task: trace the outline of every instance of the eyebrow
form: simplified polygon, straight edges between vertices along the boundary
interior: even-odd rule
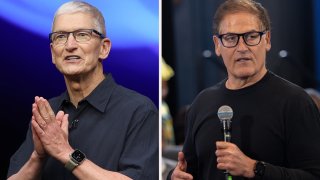
[[[259,32],[259,30],[253,29],[251,29],[251,30],[240,33],[238,32],[233,32],[219,33],[220,34],[241,34],[249,32]]]

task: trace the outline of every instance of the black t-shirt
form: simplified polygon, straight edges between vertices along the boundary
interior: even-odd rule
[[[50,100],[50,104],[55,112],[62,110],[69,115],[69,142],[73,148],[79,149],[86,154],[87,158],[102,168],[112,171],[116,171],[134,179],[145,180],[149,180],[158,179],[158,111],[152,102],[147,98],[133,91],[118,85],[114,82],[111,75],[107,75],[104,81],[99,84],[92,93],[79,103],[77,109],[72,105],[66,92],[59,96]],[[33,150],[32,134],[29,127],[26,139],[19,149],[11,158],[8,176],[9,177],[20,169],[30,157]],[[63,164],[54,159],[49,157],[44,167],[43,172],[42,179],[51,180],[76,179],[74,175],[65,168]]]
[[[216,85],[201,92],[194,101],[187,115],[187,134],[183,150],[188,164],[187,171],[193,175],[196,180],[221,180],[225,178],[223,171],[217,169],[217,158],[215,154],[216,148],[215,141],[223,141],[223,134],[221,128],[221,124],[217,114],[218,109],[223,105],[229,105],[233,110],[233,115],[231,127],[232,134],[231,142],[237,145],[245,155],[253,159],[268,162],[266,169],[264,179],[268,179],[272,180],[277,179],[298,179],[303,180],[320,179],[320,122],[319,111],[310,97],[305,93],[303,89],[277,76],[269,71],[260,81],[255,84],[245,88],[237,90],[230,90],[225,87],[225,80]],[[234,177],[233,180],[245,178],[239,177]]]

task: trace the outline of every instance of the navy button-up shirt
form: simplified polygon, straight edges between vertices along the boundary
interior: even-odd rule
[[[93,92],[81,101],[79,103],[77,108],[71,103],[67,92],[57,97],[48,100],[56,114],[60,109],[69,115],[69,141],[72,147],[80,150],[86,154],[87,158],[99,166],[107,170],[119,172],[135,180],[149,180],[158,179],[158,135],[158,110],[149,99],[131,90],[125,88],[116,84],[111,75],[107,75],[105,79],[97,86]],[[8,173],[8,177],[17,172],[29,159],[33,150],[32,134],[29,127],[26,139],[16,153],[12,156]],[[43,172],[42,179],[58,180],[67,179],[76,179],[71,172],[64,168],[64,164],[50,157],[49,157],[44,167]]]

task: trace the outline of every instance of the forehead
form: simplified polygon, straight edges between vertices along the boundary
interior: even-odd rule
[[[63,14],[56,16],[53,26],[53,31],[72,31],[80,29],[93,29],[94,27],[94,20],[90,13],[75,12],[77,13],[65,14]]]
[[[261,24],[257,16],[250,13],[240,12],[238,13],[228,14],[225,16],[224,17],[220,23],[220,27],[219,34],[232,33],[244,33],[250,31],[260,31],[260,26]]]

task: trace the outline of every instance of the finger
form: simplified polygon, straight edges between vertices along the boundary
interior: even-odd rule
[[[66,134],[68,137],[68,131],[69,123],[68,119],[69,115],[67,114],[66,113],[63,117],[61,127],[62,129]]]
[[[41,96],[37,102],[36,100],[36,103],[38,107],[39,114],[40,114],[44,121],[49,122],[50,122],[50,118],[49,113],[48,113],[46,108],[42,97]]]
[[[35,136],[36,134],[34,127],[31,125],[31,127],[32,135]],[[32,115],[32,120],[30,121],[35,121],[34,115],[33,117]]]
[[[185,172],[187,168],[187,164],[186,161],[184,157],[184,153],[183,152],[179,152],[178,155],[178,165],[176,166],[178,166],[180,170]]]
[[[38,140],[39,142],[40,139],[36,132],[35,127],[34,129],[33,125],[31,125],[32,135],[34,140]],[[35,119],[32,115],[32,121],[35,121]]]
[[[229,147],[230,147],[230,146],[232,143],[221,141],[217,141],[216,144],[217,149],[225,149]]]
[[[171,179],[176,179],[180,180],[178,179],[185,180],[192,180],[193,178],[194,177],[190,174],[182,171],[178,169],[175,169],[171,177]]]
[[[180,162],[184,162],[184,160],[185,162],[184,153],[180,151],[179,153],[178,151],[178,161]]]
[[[51,107],[49,103],[46,99],[42,98],[42,100],[44,103],[46,110],[48,113],[49,117],[51,121],[55,122],[55,116],[54,112]]]
[[[46,123],[41,116],[38,110],[38,107],[35,103],[31,106],[33,107],[32,110],[33,116],[35,121],[39,124],[41,128],[45,128],[47,124]]]
[[[40,137],[44,136],[45,135],[45,131],[43,131],[41,127],[40,128],[39,124],[34,120],[31,121],[32,126],[35,131],[37,136],[41,139]]]
[[[222,157],[227,156],[232,154],[232,150],[230,149],[218,149],[220,150],[216,150],[215,153],[217,157]]]

